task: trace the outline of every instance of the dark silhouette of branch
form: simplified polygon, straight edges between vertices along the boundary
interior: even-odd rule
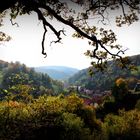
[[[39,5],[38,9],[39,8],[42,8],[46,10],[52,14],[56,19],[69,26],[79,33],[80,35],[90,40],[91,41],[95,42],[96,44],[94,51],[95,53],[97,49],[98,51],[98,45],[100,45],[100,47],[104,49],[107,53],[115,57],[117,57],[121,59],[123,58],[119,55],[119,53],[114,54],[109,51],[102,43],[101,41],[96,38],[97,37],[93,35],[91,36],[87,34],[81,30],[79,29],[81,28],[79,28],[69,21],[64,19],[59,15],[52,9],[48,6],[44,5]],[[59,42],[61,39],[60,34],[61,30],[58,32],[52,28],[51,28],[52,30],[56,35],[58,39],[59,40],[55,41],[55,43]],[[40,15],[40,19],[44,21],[45,25],[46,23],[46,19],[43,17],[44,16],[39,14],[43,14],[39,12],[38,14]],[[96,53],[93,54],[94,58],[96,58],[100,60],[101,60],[96,54]]]
[[[47,31],[45,24],[43,24],[44,30],[44,32],[42,42],[42,54],[45,55],[45,59],[47,56],[47,52],[46,54],[44,45],[45,41],[45,38]]]
[[[13,22],[13,20],[14,19],[10,18],[10,21],[13,26],[16,25],[18,28],[19,26],[17,22]]]
[[[45,37],[47,31],[46,26],[48,26],[54,33],[57,37],[57,40],[56,41],[52,41],[56,43],[57,43],[61,41],[62,38],[60,37],[61,33],[61,31],[64,35],[64,30],[57,31],[52,25],[48,22],[47,21],[44,17],[42,12],[37,8],[34,10],[37,12],[39,20],[42,20],[43,25],[44,29],[44,32],[42,42],[42,54],[46,56],[45,57],[47,56],[47,52],[46,54],[44,47]]]

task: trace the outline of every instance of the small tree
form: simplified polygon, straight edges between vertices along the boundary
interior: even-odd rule
[[[122,100],[124,96],[128,93],[128,86],[126,80],[123,78],[118,78],[115,82],[114,86],[112,90],[112,93],[115,98],[116,101],[118,101]]]

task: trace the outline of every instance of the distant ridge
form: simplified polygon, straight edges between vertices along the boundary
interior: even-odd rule
[[[35,69],[35,71],[39,72],[46,73],[52,78],[56,80],[66,80],[73,75],[79,71],[78,69],[70,67],[64,66],[39,66],[41,67],[37,67],[33,68]]]

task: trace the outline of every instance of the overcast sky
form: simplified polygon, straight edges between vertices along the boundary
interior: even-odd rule
[[[79,39],[73,38],[71,36],[72,32],[71,28],[65,27],[68,31],[67,33],[66,31],[67,36],[63,38],[62,43],[64,44],[52,44],[50,47],[50,41],[54,39],[53,33],[52,32],[48,32],[46,36],[46,44],[45,42],[46,50],[48,55],[47,58],[43,58],[45,57],[41,54],[41,43],[42,39],[43,31],[42,23],[39,22],[35,13],[30,16],[26,15],[19,17],[15,20],[19,23],[19,27],[13,26],[11,24],[9,18],[5,18],[4,21],[4,26],[0,28],[1,31],[3,31],[8,34],[13,38],[10,42],[6,43],[0,45],[0,59],[10,62],[13,61],[13,62],[18,61],[27,65],[31,67],[38,66],[57,65],[73,67],[80,69],[86,68],[86,67],[90,66],[91,59],[85,56],[84,53],[88,49],[92,49],[92,47],[88,45],[87,41]],[[129,55],[140,54],[140,22],[137,22],[130,26],[125,26],[122,28],[118,28],[113,25],[110,24],[109,27],[113,29],[117,35],[118,39],[118,42],[125,48],[129,48],[125,55]],[[61,24],[56,23],[57,28],[63,28],[63,25]]]

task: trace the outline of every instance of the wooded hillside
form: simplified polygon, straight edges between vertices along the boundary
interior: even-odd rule
[[[129,57],[130,62],[131,60],[131,65],[137,66],[136,67],[136,68],[132,70],[133,69],[123,69],[117,66],[117,64],[112,61],[110,61],[108,65],[106,70],[103,72],[97,72],[93,73],[93,76],[90,76],[89,71],[89,69],[85,69],[80,71],[76,74],[70,78],[69,78],[68,82],[73,85],[82,86],[86,88],[86,89],[101,90],[110,90],[113,85],[113,84],[118,77],[126,78],[131,84],[130,83],[130,88],[134,88],[135,84],[137,83],[137,79],[140,79],[140,55],[137,55]]]

